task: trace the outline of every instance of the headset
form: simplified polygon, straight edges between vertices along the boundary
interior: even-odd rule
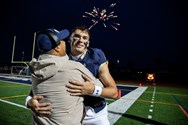
[[[52,44],[53,49],[54,48],[60,44],[60,41],[56,34],[53,32],[53,30],[46,29],[48,30],[40,31],[37,33],[37,36],[41,35],[39,34],[44,34],[48,36]]]

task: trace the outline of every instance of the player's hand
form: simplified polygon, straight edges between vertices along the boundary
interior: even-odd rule
[[[28,107],[31,109],[37,114],[41,116],[50,116],[51,114],[52,108],[51,107],[51,103],[44,98],[42,97],[44,96],[35,96],[29,100],[28,103]]]
[[[88,95],[92,95],[93,91],[94,93],[94,87],[95,89],[93,82],[88,76],[84,75],[81,76],[84,78],[85,82],[75,81],[69,81],[70,84],[66,85],[67,89],[68,87],[67,91],[70,92],[71,95],[73,96]]]

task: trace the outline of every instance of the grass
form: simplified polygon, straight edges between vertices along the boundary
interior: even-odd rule
[[[31,125],[31,114],[30,110],[29,110],[22,108],[3,102],[0,101],[0,108],[1,106],[0,113],[0,125]],[[32,86],[30,86],[23,84],[19,84],[6,82],[0,81],[0,99],[15,103],[20,105],[24,105],[26,96],[29,91],[31,87]]]
[[[114,124],[117,125],[144,125],[148,124],[157,125],[188,125],[188,118],[187,114],[188,104],[188,88],[168,87],[154,86],[150,85],[152,86],[148,86],[148,88],[140,97],[130,108],[127,112],[123,114],[121,118]],[[30,110],[13,105],[0,101],[0,125],[5,125],[3,124],[12,125],[31,125],[31,114]],[[23,84],[19,84],[7,82],[0,81],[0,99],[15,103],[20,105],[24,105],[26,96],[31,88],[31,86]],[[116,100],[108,100],[108,104],[112,103]],[[148,118],[148,116],[151,116],[152,118]]]
[[[187,125],[188,123],[188,118],[181,108],[180,109],[180,104],[174,99],[174,95],[178,99],[185,108],[185,110],[188,109],[188,89],[179,88],[163,87],[149,86],[147,90],[145,92],[131,107],[116,123],[115,125],[125,125],[123,124],[132,125],[143,125],[147,124],[162,125]],[[152,120],[148,118],[149,115],[152,116]],[[155,94],[155,96],[153,92],[154,88],[156,89]],[[150,102],[154,101],[153,102],[153,103]],[[153,105],[153,107],[150,106]],[[152,110],[152,112],[149,111]]]
[[[31,114],[30,110],[25,109],[14,106],[3,102],[0,102],[1,111],[0,116],[0,125],[31,125]]]

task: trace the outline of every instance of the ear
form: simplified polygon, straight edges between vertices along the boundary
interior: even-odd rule
[[[60,43],[58,46],[53,49],[57,52],[61,51],[60,50]]]

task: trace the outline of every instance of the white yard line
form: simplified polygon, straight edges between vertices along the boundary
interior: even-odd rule
[[[149,119],[152,119],[153,110],[154,98],[155,100],[156,87],[154,87],[153,93],[151,101],[151,103],[148,116]]]
[[[22,105],[11,102],[5,100],[1,100],[0,98],[0,101],[6,103],[19,107],[26,109],[30,110],[28,108]]]
[[[127,94],[122,97],[116,101],[108,105],[108,117],[111,125],[115,125],[114,124],[131,106],[142,94],[147,88],[148,87],[138,87],[138,88]]]

